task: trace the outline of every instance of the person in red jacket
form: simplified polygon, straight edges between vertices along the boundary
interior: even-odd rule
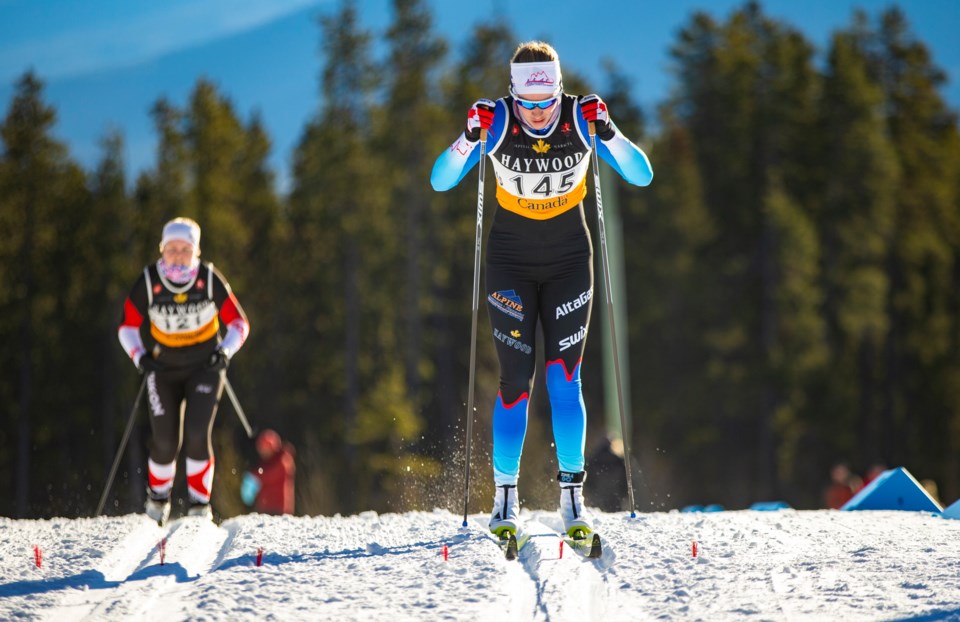
[[[294,506],[295,448],[288,442],[283,442],[275,431],[268,429],[260,433],[256,441],[256,447],[261,462],[255,471],[245,473],[241,488],[241,498],[247,506],[254,506],[255,511],[266,514],[293,514]]]
[[[842,462],[834,465],[831,469],[831,483],[824,493],[824,505],[830,509],[840,509],[863,487],[863,483],[860,477],[851,471],[847,464]]]

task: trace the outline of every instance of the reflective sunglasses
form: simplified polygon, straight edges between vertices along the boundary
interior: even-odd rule
[[[537,108],[545,110],[553,106],[557,101],[557,97],[542,101],[530,101],[518,98],[515,97],[515,101],[523,108],[529,110],[533,110]]]

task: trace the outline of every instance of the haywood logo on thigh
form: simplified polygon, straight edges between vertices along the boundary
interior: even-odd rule
[[[571,301],[565,302],[556,307],[556,313],[555,320],[570,313],[575,310],[579,309],[587,304],[592,297],[592,289],[588,289],[579,295],[578,297]]]
[[[581,342],[584,338],[587,332],[585,327],[581,326],[579,331],[576,333],[559,341],[560,351],[563,351],[572,347]]]
[[[521,298],[512,289],[498,291],[491,293],[488,297],[488,302],[500,311],[510,316],[522,321],[524,319],[523,308],[523,304]]]
[[[528,355],[532,353],[532,347],[500,332],[496,327],[494,330],[494,336],[499,340],[508,346],[518,350]]]

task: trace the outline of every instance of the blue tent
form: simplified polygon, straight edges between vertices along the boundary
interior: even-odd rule
[[[885,471],[860,491],[839,509],[844,511],[859,510],[889,510],[926,511],[940,513],[944,510],[905,468],[901,467]]]

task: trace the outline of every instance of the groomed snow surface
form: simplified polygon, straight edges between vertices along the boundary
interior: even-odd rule
[[[690,513],[594,514],[606,547],[602,560],[589,560],[560,545],[556,512],[522,512],[532,537],[517,561],[508,562],[485,528],[486,516],[472,515],[468,529],[460,530],[461,517],[445,511],[380,515],[370,512],[348,517],[275,517],[248,515],[224,521],[220,527],[198,518],[178,518],[162,529],[141,515],[88,519],[0,520],[0,620],[126,620],[171,622],[177,620],[548,620],[552,621],[729,620],[960,620],[960,522],[925,513],[808,511]],[[35,547],[40,547],[41,567],[36,566]],[[162,564],[159,543],[165,539]]]

